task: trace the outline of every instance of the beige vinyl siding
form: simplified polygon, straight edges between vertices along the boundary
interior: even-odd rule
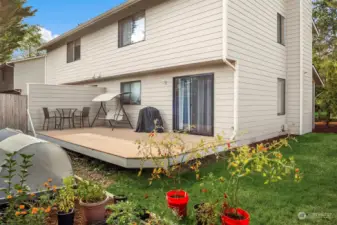
[[[279,135],[281,131],[282,126],[286,124],[286,115],[280,116],[277,115],[277,78],[287,79],[286,56],[286,47],[277,42],[277,13],[279,13],[287,19],[285,1],[279,0],[275,1],[265,0],[228,0],[228,58],[237,60],[239,65],[239,78],[238,115],[239,119],[238,130],[238,138],[247,142],[253,142]]]
[[[306,133],[312,132],[312,122],[313,124],[312,118],[313,112],[312,105],[313,99],[312,101],[313,93],[312,95],[313,89],[312,84],[313,80],[312,69],[312,24],[311,20],[312,16],[312,5],[311,0],[302,0],[303,7],[303,16],[302,20],[303,30],[303,67],[304,77],[303,81],[304,83],[303,88],[304,86],[303,118],[303,134]]]
[[[294,134],[299,134],[300,126],[300,37],[300,1],[286,0],[287,10],[287,16],[286,25],[287,33],[286,31],[287,47],[287,98],[287,123],[289,127],[290,132]]]
[[[14,89],[20,89],[22,90],[21,94],[26,95],[27,95],[27,83],[37,83],[44,84],[45,82],[45,58],[44,57],[40,58],[17,62],[15,63],[14,76]]]
[[[224,65],[213,65],[215,66],[196,67],[180,70],[170,71],[158,73],[150,73],[144,76],[137,76],[112,80],[104,82],[96,83],[99,86],[106,87],[108,92],[119,93],[120,91],[120,83],[123,82],[141,80],[141,105],[124,105],[125,109],[135,129],[140,109],[149,106],[157,108],[160,112],[164,122],[164,126],[166,130],[172,130],[173,108],[173,78],[175,77],[193,75],[210,73],[214,73],[214,119],[214,133],[218,134],[223,132],[226,137],[230,137],[232,135],[233,119],[233,104],[234,100],[233,95],[233,71]],[[116,109],[116,103],[111,103],[107,105],[111,109]]]
[[[41,130],[43,124],[44,116],[42,108],[44,107],[48,107],[50,111],[56,111],[57,108],[75,108],[79,110],[86,106],[91,107],[90,115],[89,117],[91,122],[98,111],[100,103],[92,102],[92,99],[100,94],[105,93],[105,88],[82,86],[53,85],[39,84],[29,84],[28,103],[29,111],[32,118],[33,123],[35,130]],[[50,129],[54,129],[54,120],[50,120]],[[66,119],[65,123],[65,127],[68,127],[68,122]],[[86,120],[85,122],[85,126],[88,126]],[[78,126],[80,124],[77,122]]]
[[[102,29],[82,37],[81,40],[81,60],[66,64],[66,45],[60,47],[48,52],[47,63],[47,83],[52,84],[58,84],[67,83],[90,79],[94,77],[107,77],[144,71],[149,71],[164,68],[194,63],[218,60],[222,58],[222,0],[171,0],[147,9],[145,13],[146,23],[146,34],[145,41],[124,47],[118,49],[118,23],[115,21],[110,25]]]

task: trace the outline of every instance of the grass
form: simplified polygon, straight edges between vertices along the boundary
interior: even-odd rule
[[[292,149],[283,149],[284,156],[294,156],[298,166],[304,174],[303,180],[298,184],[289,180],[270,185],[264,185],[263,180],[259,177],[253,177],[253,179],[244,179],[241,188],[240,200],[242,208],[250,212],[252,225],[266,224],[277,225],[285,224],[289,225],[296,224],[336,224],[337,214],[337,135],[333,134],[309,134],[298,138],[298,142],[291,142]],[[127,193],[130,201],[137,201],[152,211],[158,214],[167,212],[165,193],[174,186],[168,179],[163,179],[169,185],[163,185],[164,182],[158,181],[149,186],[148,181],[149,172],[147,172],[140,177],[137,177],[137,171],[127,171],[120,173],[117,179],[117,183],[109,187],[109,191],[115,194],[122,193]],[[189,193],[190,199],[188,207],[188,218],[178,224],[196,224],[193,220],[195,216],[193,210],[193,205],[200,202],[200,182],[195,182],[195,174],[187,172],[183,174],[184,181],[180,186]],[[224,176],[227,174],[225,162],[222,161],[210,164],[201,170],[201,174],[205,175],[211,172],[218,176]],[[297,216],[299,212],[307,212],[311,217],[304,220],[300,221]],[[328,217],[324,219],[324,214]]]

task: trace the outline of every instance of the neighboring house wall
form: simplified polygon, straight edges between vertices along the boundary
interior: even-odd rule
[[[297,1],[287,0],[287,8],[289,20],[287,22],[287,38],[289,43],[287,55],[288,81],[288,123],[291,133],[296,134],[304,134],[312,131],[312,121],[313,109],[312,105],[313,99],[313,90],[312,81],[313,77],[312,72],[312,4],[311,0],[307,0]]]
[[[23,95],[27,95],[27,83],[37,83],[44,84],[45,82],[45,57],[40,57],[42,58],[33,59],[22,61],[15,62],[14,77],[14,89],[20,89],[22,90],[21,94]]]
[[[228,0],[228,58],[233,59],[237,61],[239,70],[238,75],[238,117],[239,123],[237,128],[238,134],[238,139],[245,140],[249,143],[280,135],[281,128],[286,122],[286,115],[277,116],[277,78],[287,79],[287,63],[286,59],[288,40],[285,47],[277,42],[277,12],[286,17],[286,6],[285,1],[256,0]]]
[[[10,66],[3,66],[0,70],[2,70],[2,72],[0,74],[3,76],[0,76],[0,92],[4,91],[13,90],[13,68]]]
[[[233,70],[223,64],[219,65],[214,65],[199,67],[156,73],[150,73],[145,76],[137,76],[117,79],[104,82],[94,83],[102,87],[106,87],[108,92],[116,93],[120,93],[120,83],[123,82],[141,80],[141,105],[126,105],[124,106],[134,127],[135,127],[138,119],[139,109],[150,106],[157,108],[160,112],[164,122],[164,126],[166,130],[172,130],[173,106],[172,107],[173,97],[173,78],[183,76],[203,74],[214,73],[214,131],[215,134],[223,133],[226,137],[231,137],[233,130],[233,104],[234,100],[233,93]],[[107,107],[114,109],[116,105],[110,103]]]
[[[61,84],[91,79],[95,76],[105,77],[136,73],[143,71],[148,71],[187,64],[217,60],[222,60],[222,39],[223,23],[222,16],[223,0],[170,0],[146,10],[146,34],[145,41],[124,47],[118,49],[118,21],[114,22],[110,25],[102,29],[82,37],[81,40],[81,59],[71,63],[67,63],[66,44],[60,47],[48,52],[47,63],[47,84]]]
[[[301,134],[309,133],[312,132],[312,121],[313,109],[312,104],[313,100],[313,91],[314,91],[312,83],[313,83],[312,64],[312,0],[302,0],[302,6],[303,10],[302,17],[303,41],[302,45],[303,57],[303,98],[304,98],[303,103],[303,128]]]
[[[86,86],[78,86],[56,85],[34,84],[29,84],[28,103],[29,110],[35,130],[42,130],[44,120],[43,107],[48,107],[49,111],[56,111],[57,108],[74,108],[80,110],[85,106],[91,107],[90,116],[90,121],[92,121],[96,114],[101,104],[91,100],[100,94],[105,93],[105,88],[92,87]],[[54,119],[51,119],[49,128],[52,129],[55,125]],[[64,128],[68,127],[68,120],[65,120]],[[87,121],[85,121],[85,126],[88,127]],[[79,126],[78,119],[77,122],[77,126]],[[52,112],[51,115],[55,115]]]

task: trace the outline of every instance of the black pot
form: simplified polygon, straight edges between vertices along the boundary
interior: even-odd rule
[[[126,202],[128,198],[124,195],[118,195],[114,196],[114,203],[117,204],[120,202]]]
[[[74,223],[74,216],[75,212],[73,208],[69,213],[59,212],[57,213],[58,219],[58,225],[73,225]]]
[[[142,221],[145,221],[149,219],[150,217],[150,213],[147,213],[147,210],[143,209],[143,213],[141,214],[139,215],[141,216],[139,216]]]

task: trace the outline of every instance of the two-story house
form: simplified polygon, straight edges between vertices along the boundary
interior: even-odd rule
[[[147,106],[153,106],[160,110],[167,130],[189,129],[190,133],[210,136],[223,132],[229,137],[234,136],[245,142],[253,142],[276,136],[288,131],[294,134],[304,134],[312,131],[313,99],[312,45],[312,0],[133,0],[129,0],[123,4],[104,13],[86,22],[45,44],[40,49],[47,49],[46,68],[46,84],[98,85],[106,88],[112,92],[132,92],[124,100],[125,108],[131,119],[132,123],[136,124],[139,110]]]

